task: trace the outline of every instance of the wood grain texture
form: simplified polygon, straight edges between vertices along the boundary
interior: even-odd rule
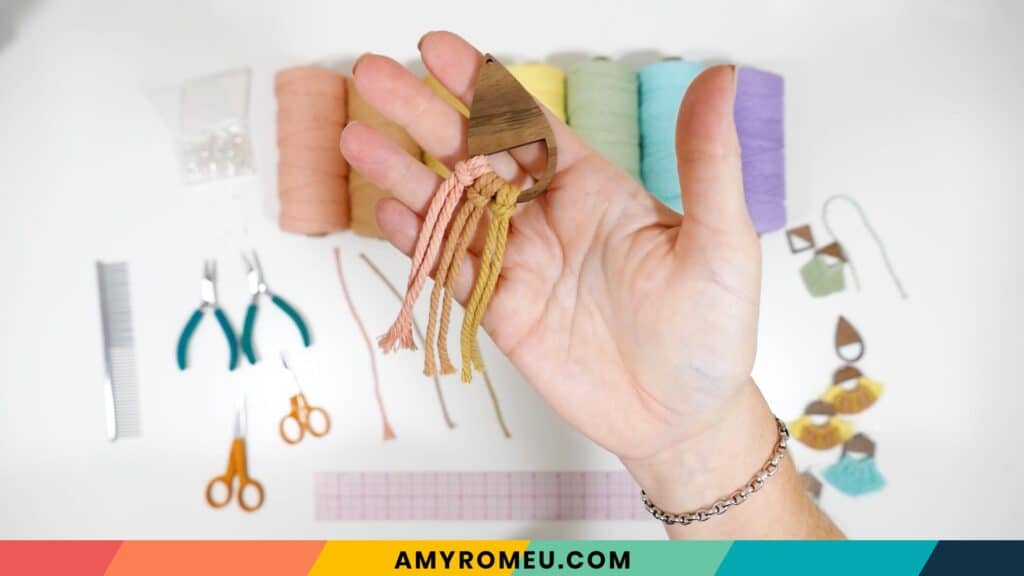
[[[557,150],[552,130],[544,113],[534,99],[500,62],[488,53],[484,58],[478,77],[470,112],[467,140],[469,156],[494,154],[528,144],[544,141],[547,149],[547,160],[545,170],[532,186],[521,192],[518,201],[525,202],[535,198],[547,188],[554,174],[557,163]]]

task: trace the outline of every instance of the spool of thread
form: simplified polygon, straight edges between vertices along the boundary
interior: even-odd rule
[[[758,233],[766,233],[784,228],[786,221],[783,107],[784,86],[783,77],[770,72],[751,68],[740,68],[738,72],[734,110],[734,116],[740,143],[744,189],[749,214]]]
[[[435,77],[428,73],[424,79],[425,83],[436,93],[450,105],[465,117],[469,117],[469,110],[464,104],[441,84]],[[447,178],[450,172],[447,167],[440,161],[424,151],[423,156],[423,162],[436,173],[443,178]]]
[[[324,68],[306,66],[281,70],[275,76],[275,94],[277,99],[278,187],[280,206],[279,225],[282,230],[306,235],[321,235],[347,228],[349,219],[347,182],[348,166],[339,149],[340,136],[347,119],[346,85],[344,77]]]
[[[528,63],[508,67],[509,72],[521,83],[526,90],[555,114],[563,123],[566,119],[565,88],[565,73],[560,69],[552,65],[540,63]]]
[[[641,172],[645,186],[654,196],[668,206],[682,212],[682,207],[675,149],[675,133],[678,111],[686,90],[692,81],[705,68],[702,64],[680,59],[667,59],[649,65],[641,69],[638,75],[641,154]]]
[[[350,225],[352,230],[360,235],[378,238],[382,237],[376,221],[375,208],[377,201],[390,195],[387,191],[381,189],[357,171],[353,170],[349,174],[348,187],[350,202]],[[354,81],[348,80],[348,118],[350,122],[358,121],[372,126],[415,158],[420,158],[420,148],[404,129],[385,117],[362,98],[356,89]]]
[[[594,149],[635,178],[640,180],[640,132],[638,112],[638,88],[636,72],[628,65],[606,59],[595,59],[577,64],[568,71],[566,82],[567,114],[569,125]]]

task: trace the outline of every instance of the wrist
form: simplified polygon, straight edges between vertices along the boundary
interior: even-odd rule
[[[754,382],[748,379],[717,416],[713,424],[698,434],[668,447],[644,459],[623,459],[624,464],[647,494],[650,501],[660,509],[673,513],[689,512],[705,507],[743,487],[758,473],[772,454],[779,437],[776,421]],[[707,522],[669,529],[671,535],[731,536],[737,533],[736,527],[753,528],[746,525],[756,515],[769,514],[780,505],[780,500],[790,500],[796,474],[787,458],[780,465],[778,474],[768,481],[764,489],[751,496],[747,502]],[[741,529],[738,533],[750,533]]]

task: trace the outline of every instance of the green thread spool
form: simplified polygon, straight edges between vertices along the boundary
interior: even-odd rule
[[[598,58],[576,64],[567,72],[567,113],[569,125],[595,150],[635,178],[640,180],[640,133],[638,111],[638,90],[636,73],[630,66],[604,58]]]

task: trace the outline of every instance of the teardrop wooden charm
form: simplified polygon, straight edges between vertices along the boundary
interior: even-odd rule
[[[842,359],[848,362],[855,362],[862,358],[866,348],[857,330],[843,316],[839,316],[835,334],[835,349],[838,356]],[[844,347],[856,344],[858,348],[857,354],[853,357],[848,357],[844,355],[842,351]]]
[[[535,100],[526,90],[496,58],[487,53],[479,70],[468,122],[467,147],[470,156],[487,155],[542,141],[547,145],[547,162],[544,172],[532,186],[520,193],[518,202],[526,202],[540,195],[549,184],[554,174],[557,163],[557,150],[552,130],[544,113]]]

